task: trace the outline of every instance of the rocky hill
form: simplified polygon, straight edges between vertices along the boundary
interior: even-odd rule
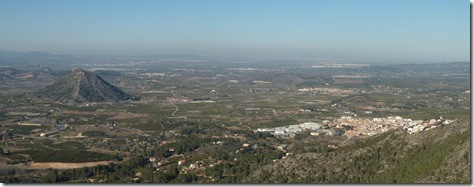
[[[22,75],[23,73],[23,72],[17,69],[13,68],[6,67],[2,67],[1,69],[0,67],[0,80],[4,80],[13,79],[17,77]]]
[[[53,84],[42,89],[34,93],[34,96],[41,99],[48,99],[66,104],[74,104],[86,102],[116,102],[134,99],[134,97],[124,92],[115,86],[111,84],[92,72],[85,71],[81,69],[76,69]]]
[[[426,132],[410,135],[400,129],[382,134],[344,146],[321,153],[308,153],[289,155],[287,159],[282,159],[261,168],[250,174],[243,182],[248,183],[467,183],[471,183],[470,164],[470,127],[469,118],[454,124],[443,126]]]

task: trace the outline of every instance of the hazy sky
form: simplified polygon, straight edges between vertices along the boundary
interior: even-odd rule
[[[35,0],[0,0],[0,50],[23,51],[44,51],[56,53],[95,53],[125,52],[129,54],[185,54],[246,57],[271,57],[362,60],[401,61],[431,61],[435,62],[454,61],[469,61],[470,45],[469,0],[230,0]]]

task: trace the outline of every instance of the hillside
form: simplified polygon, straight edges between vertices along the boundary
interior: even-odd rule
[[[97,75],[91,72],[85,71],[81,69],[75,69],[64,77],[57,81],[53,84],[34,93],[34,96],[41,98],[46,98],[55,101],[68,104],[87,102],[116,102],[128,100],[133,99],[133,97],[111,84],[101,78]]]
[[[0,67],[0,80],[4,80],[13,79],[22,75],[23,72],[17,69],[13,68],[6,67],[2,67],[1,69]]]
[[[325,153],[308,153],[291,155],[287,158],[265,166],[254,172],[243,181],[249,183],[460,183],[470,183],[470,125],[468,119],[455,124],[416,134],[410,135],[400,129],[389,132],[344,146]]]

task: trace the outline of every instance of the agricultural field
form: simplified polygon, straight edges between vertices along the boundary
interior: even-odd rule
[[[364,146],[380,145],[389,137],[400,143],[409,127],[370,132],[356,131],[362,124],[354,124],[358,119],[367,121],[405,119],[430,124],[428,132],[443,134],[441,141],[450,148],[464,150],[451,142],[455,140],[465,141],[465,132],[448,132],[451,123],[464,129],[463,123],[470,118],[469,76],[438,76],[440,70],[418,74],[403,74],[414,70],[392,70],[384,65],[370,65],[369,69],[355,68],[313,68],[305,64],[291,66],[270,64],[204,64],[188,69],[177,63],[146,71],[138,70],[99,72],[108,80],[132,95],[138,95],[141,99],[118,102],[87,102],[79,104],[68,104],[46,100],[39,100],[24,93],[28,88],[32,93],[40,88],[23,86],[16,96],[0,95],[0,116],[1,148],[0,165],[5,167],[5,174],[12,170],[45,171],[45,175],[64,176],[53,180],[64,180],[123,182],[199,182],[203,183],[226,182],[260,182],[266,180],[286,181],[284,174],[277,172],[278,168],[289,165],[294,166],[295,158],[302,158],[302,163],[311,163],[313,158],[328,160],[331,155],[340,160],[341,168],[350,165],[364,167],[345,160],[349,150],[358,152],[357,159],[367,159],[362,163],[370,165],[368,172],[374,172],[382,166],[365,163],[371,155]],[[439,173],[438,168],[453,166],[464,161],[465,153],[460,157],[444,151],[441,156],[434,155],[430,171]],[[374,179],[382,181],[391,179],[388,175],[397,169],[376,175]],[[457,73],[465,71],[454,62],[446,71]],[[414,142],[429,139],[424,131],[416,133]],[[433,144],[422,144],[428,151],[424,155],[441,149]],[[401,154],[409,154],[395,145],[387,145]],[[293,181],[323,180],[307,176]],[[456,157],[456,163],[444,163],[446,157]],[[6,175],[5,180],[21,180],[15,175]],[[386,163],[394,164],[399,157],[391,157]],[[401,159],[405,164],[399,167],[412,168],[406,159]],[[359,181],[369,180],[370,176],[361,174]],[[309,127],[301,128],[302,124],[316,124],[317,128]],[[386,150],[371,148],[378,154],[385,154]],[[46,180],[44,176],[34,176],[32,180]],[[337,179],[322,174],[330,181],[337,182]],[[420,160],[418,156],[406,155],[416,160]],[[296,173],[301,172],[300,168],[292,168]],[[371,75],[361,78],[362,72]],[[269,175],[267,171],[272,171],[276,176]],[[46,171],[50,166],[55,172]],[[418,146],[409,148],[417,151]],[[360,170],[347,170],[354,173]],[[148,64],[147,68],[157,66]]]

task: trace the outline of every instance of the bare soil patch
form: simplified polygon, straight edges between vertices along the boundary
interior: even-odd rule
[[[137,118],[141,118],[146,117],[149,115],[147,114],[143,114],[131,113],[125,112],[121,112],[119,113],[115,116],[114,116],[109,119],[120,119]]]
[[[100,165],[107,165],[113,161],[99,161],[97,162],[92,162],[76,163],[72,163],[52,162],[36,162],[38,163],[32,162],[26,165],[22,165],[19,167],[26,169],[46,169],[50,168],[57,169],[69,169],[86,167],[90,167]]]

